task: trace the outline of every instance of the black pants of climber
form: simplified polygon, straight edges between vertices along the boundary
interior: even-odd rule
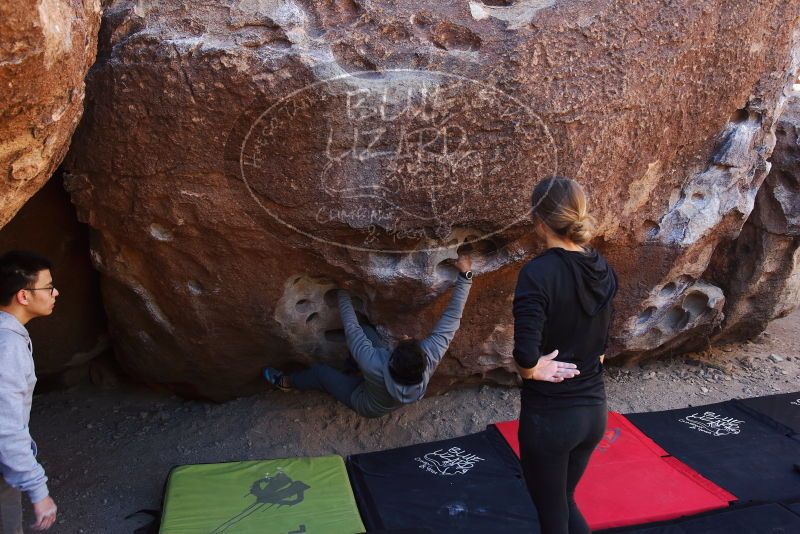
[[[604,434],[607,420],[607,409],[605,405],[526,410],[524,403],[520,417],[519,436],[521,461],[527,485],[537,509],[542,534],[588,534],[592,531],[575,504],[574,491],[588,464],[590,456]]]

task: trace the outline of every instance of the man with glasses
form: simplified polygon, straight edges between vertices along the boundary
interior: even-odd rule
[[[48,491],[44,469],[36,459],[36,446],[29,433],[29,424],[32,396],[36,380],[31,340],[24,325],[33,318],[50,315],[53,311],[58,291],[53,284],[49,260],[30,252],[14,251],[0,257],[0,467],[2,474],[0,481],[0,517],[4,534],[22,534],[21,492],[26,492],[32,504],[36,520],[32,528],[36,530],[47,530],[55,523],[57,508]]]

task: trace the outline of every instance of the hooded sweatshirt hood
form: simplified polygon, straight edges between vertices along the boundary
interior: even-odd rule
[[[594,249],[589,248],[584,252],[569,251],[561,248],[548,249],[558,255],[570,270],[574,279],[578,298],[582,308],[590,316],[595,316],[607,306],[617,291],[618,283],[616,275],[604,258]]]
[[[0,329],[9,330],[23,337],[27,340],[29,339],[29,334],[27,330],[14,315],[6,312],[0,311]]]

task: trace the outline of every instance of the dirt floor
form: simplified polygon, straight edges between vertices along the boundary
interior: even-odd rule
[[[59,507],[59,518],[51,533],[129,533],[146,522],[141,516],[124,519],[135,510],[159,508],[165,478],[173,465],[328,454],[346,455],[453,437],[482,430],[491,422],[516,418],[519,408],[519,392],[515,389],[484,386],[459,390],[426,399],[379,420],[363,420],[324,395],[274,391],[221,404],[188,401],[135,388],[104,390],[87,387],[35,396],[31,430],[39,446],[40,457],[50,478],[50,489]],[[775,322],[754,341],[625,368],[608,367],[607,384],[610,409],[623,412],[663,410],[780,392],[800,391],[800,310]]]

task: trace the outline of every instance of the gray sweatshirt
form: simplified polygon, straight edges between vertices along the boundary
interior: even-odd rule
[[[13,315],[0,311],[0,467],[4,479],[9,485],[27,493],[32,503],[39,502],[48,496],[47,479],[43,468],[35,458],[36,447],[29,432],[29,423],[33,392],[36,381],[32,351],[32,344],[27,330]]]
[[[387,414],[402,405],[415,402],[423,397],[430,379],[459,327],[462,314],[472,284],[471,280],[458,276],[450,303],[428,337],[419,342],[428,359],[422,382],[409,386],[396,383],[387,368],[392,349],[376,345],[364,331],[358,321],[349,295],[344,291],[338,291],[338,302],[348,347],[353,357],[359,365],[366,382],[354,392],[351,401],[361,414],[370,417],[377,417]]]

